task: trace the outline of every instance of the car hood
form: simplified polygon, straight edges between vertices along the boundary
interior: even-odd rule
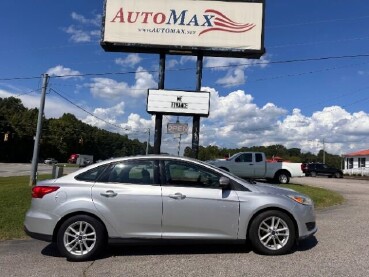
[[[259,183],[258,183],[254,185],[256,186],[255,187],[259,192],[264,193],[272,194],[285,195],[290,195],[291,193],[300,195],[304,195],[292,189],[280,187],[278,186]]]

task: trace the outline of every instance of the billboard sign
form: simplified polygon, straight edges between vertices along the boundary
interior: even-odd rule
[[[101,45],[106,51],[133,52],[184,54],[194,55],[200,52],[207,56],[229,56],[251,58],[258,58],[265,53],[263,40],[264,18],[264,0],[244,1],[174,0],[105,0]]]
[[[188,132],[188,124],[186,123],[168,123],[167,126],[167,133],[172,134],[187,134]]]
[[[164,114],[185,115],[197,115],[207,117],[209,116],[210,102],[210,92],[191,92],[187,91],[167,90],[148,90],[147,103],[147,112],[151,114],[160,113]]]

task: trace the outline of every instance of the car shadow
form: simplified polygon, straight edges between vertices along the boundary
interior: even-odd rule
[[[249,253],[253,251],[249,243],[244,244],[154,244],[136,245],[128,244],[108,245],[101,255],[96,258],[96,260],[105,259],[118,256],[126,257],[133,256],[149,256],[182,255],[197,255],[220,254],[232,254]],[[309,251],[315,247],[318,243],[317,239],[314,236],[299,242],[290,254],[297,252]],[[54,257],[63,258],[60,254],[55,243],[51,243],[44,248],[41,252],[44,255]]]
[[[299,252],[308,251],[312,249],[317,245],[318,245],[318,241],[316,237],[314,236],[312,236],[304,240],[298,242],[298,243],[295,250]]]
[[[151,244],[143,245],[121,244],[116,244],[112,245],[108,245],[100,256],[96,258],[96,260],[119,256],[152,256],[159,255],[157,256],[174,255],[197,255],[218,254],[241,253],[248,253],[252,251],[249,244],[188,244]],[[42,255],[59,258],[62,257],[59,252],[55,243],[51,243],[44,248],[41,252]]]

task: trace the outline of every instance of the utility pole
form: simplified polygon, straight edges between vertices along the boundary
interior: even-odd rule
[[[181,138],[182,134],[179,134],[179,138],[178,149],[178,156],[180,156],[181,141]]]
[[[158,113],[156,114],[155,115],[155,125],[154,140],[154,144],[153,153],[156,154],[160,154],[161,152],[162,129],[162,127],[163,113]],[[164,53],[160,53],[159,72],[159,76],[158,89],[164,89],[165,77],[165,61],[166,57]]]
[[[193,120],[192,141],[192,158],[198,159],[199,150],[199,146],[200,126],[200,116],[196,115],[194,117],[193,115]],[[196,90],[199,91],[201,90],[202,77],[203,61],[203,56],[204,55],[200,54],[197,57],[197,68],[196,73],[197,77],[196,86]]]
[[[48,82],[49,77],[48,74],[44,74],[43,77],[43,82],[41,95],[39,112],[38,114],[37,129],[34,144],[34,148],[33,155],[31,172],[30,181],[29,185],[32,186],[36,185],[37,179],[37,171],[39,155],[39,149],[41,136],[42,128],[42,122],[44,111],[46,93]]]
[[[325,140],[324,137],[322,143],[323,141],[323,164],[325,164]]]
[[[148,130],[148,137],[146,147],[146,155],[150,154],[149,153],[149,149],[150,137],[150,128],[146,129]]]

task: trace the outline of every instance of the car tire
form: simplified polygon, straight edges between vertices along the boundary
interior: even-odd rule
[[[334,172],[334,177],[337,178],[342,178],[343,176],[340,172],[336,172],[335,174]]]
[[[316,177],[317,175],[318,174],[314,171],[313,170],[310,174],[311,177]]]
[[[276,182],[282,184],[288,184],[290,180],[290,177],[288,173],[283,171],[278,173],[277,172],[275,179]]]
[[[265,255],[282,255],[290,252],[294,246],[296,241],[296,233],[294,224],[289,216],[283,212],[275,210],[269,210],[257,215],[250,225],[248,236],[255,252]]]
[[[59,252],[69,260],[74,261],[84,261],[89,260],[95,257],[100,253],[106,245],[106,233],[104,225],[99,220],[87,215],[77,215],[67,219],[63,224],[62,224],[57,233],[57,245]]]

